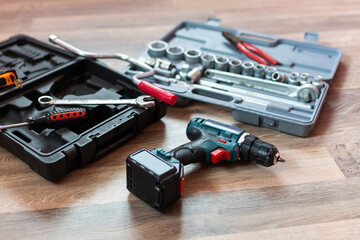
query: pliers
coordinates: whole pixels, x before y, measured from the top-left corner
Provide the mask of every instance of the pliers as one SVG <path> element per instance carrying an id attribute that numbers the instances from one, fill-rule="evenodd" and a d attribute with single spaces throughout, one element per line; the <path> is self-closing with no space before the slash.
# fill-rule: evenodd
<path id="1" fill-rule="evenodd" d="M 228 32 L 224 31 L 223 30 L 222 34 L 227 40 L 245 55 L 251 59 L 252 59 L 257 62 L 264 65 L 269 65 L 269 63 L 273 65 L 281 65 L 278 61 L 270 56 L 266 53 L 260 49 L 245 41 Z"/>

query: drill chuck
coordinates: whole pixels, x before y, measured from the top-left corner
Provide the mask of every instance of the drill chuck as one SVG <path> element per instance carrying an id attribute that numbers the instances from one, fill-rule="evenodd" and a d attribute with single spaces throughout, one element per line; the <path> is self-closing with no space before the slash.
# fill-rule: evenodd
<path id="1" fill-rule="evenodd" d="M 277 148 L 273 145 L 265 142 L 261 140 L 255 136 L 248 134 L 244 139 L 242 143 L 240 143 L 240 158 L 241 160 L 250 162 L 268 167 L 276 164 L 278 161 L 283 162 L 284 160 L 280 158 L 280 154 Z"/>

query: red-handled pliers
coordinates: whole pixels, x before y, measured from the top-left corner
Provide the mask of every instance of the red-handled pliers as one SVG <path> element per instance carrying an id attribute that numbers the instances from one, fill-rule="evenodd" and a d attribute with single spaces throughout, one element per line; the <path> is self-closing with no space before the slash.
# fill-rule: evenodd
<path id="1" fill-rule="evenodd" d="M 280 65 L 280 63 L 269 55 L 260 49 L 245 41 L 228 32 L 224 31 L 223 30 L 222 34 L 228 41 L 243 53 L 243 54 L 257 62 L 264 65 L 269 65 L 269 63 L 273 65 Z"/>

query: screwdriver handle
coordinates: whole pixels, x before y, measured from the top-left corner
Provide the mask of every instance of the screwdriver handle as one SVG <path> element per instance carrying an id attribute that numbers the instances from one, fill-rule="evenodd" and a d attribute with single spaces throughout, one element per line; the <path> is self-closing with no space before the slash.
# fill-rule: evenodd
<path id="1" fill-rule="evenodd" d="M 70 108 L 66 109 L 63 109 L 50 112 L 42 116 L 34 118 L 29 118 L 25 121 L 29 122 L 28 127 L 30 130 L 36 128 L 47 128 L 54 129 L 64 127 L 68 127 L 68 126 L 77 124 L 82 123 L 88 120 L 88 116 L 86 110 L 83 108 Z"/>

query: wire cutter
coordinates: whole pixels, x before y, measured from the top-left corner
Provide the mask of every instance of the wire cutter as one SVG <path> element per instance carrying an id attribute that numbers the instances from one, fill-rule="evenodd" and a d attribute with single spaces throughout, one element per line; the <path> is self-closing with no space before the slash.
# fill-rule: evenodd
<path id="1" fill-rule="evenodd" d="M 269 63 L 273 65 L 281 65 L 278 61 L 260 49 L 245 41 L 228 32 L 224 31 L 223 30 L 222 34 L 227 40 L 245 55 L 251 59 L 261 64 L 265 65 L 269 65 Z"/>

